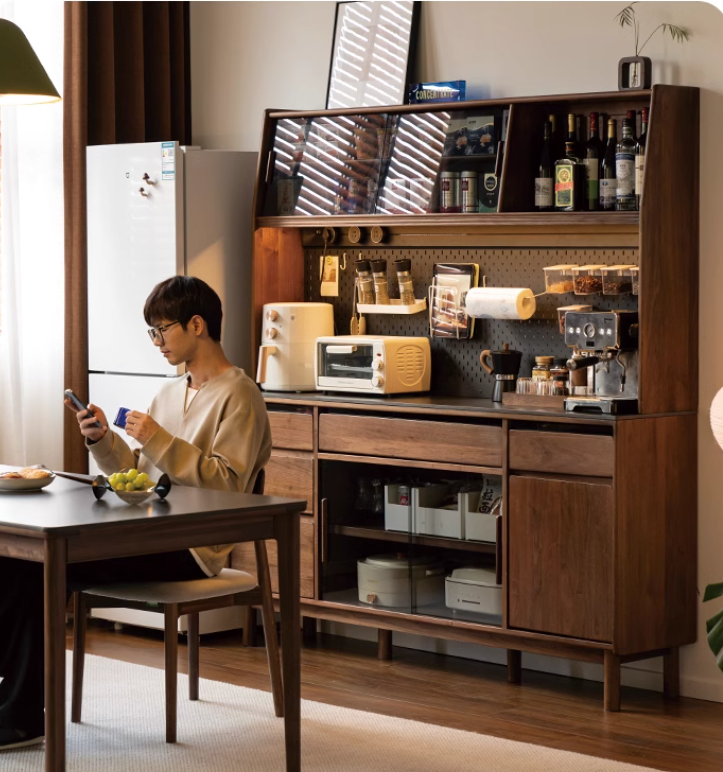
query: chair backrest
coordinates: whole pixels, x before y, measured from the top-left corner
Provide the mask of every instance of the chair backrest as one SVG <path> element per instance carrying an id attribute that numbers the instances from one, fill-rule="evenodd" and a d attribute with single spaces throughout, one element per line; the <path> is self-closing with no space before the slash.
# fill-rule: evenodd
<path id="1" fill-rule="evenodd" d="M 253 494 L 262 495 L 264 494 L 265 486 L 265 470 L 262 468 L 258 473 L 252 492 Z"/>

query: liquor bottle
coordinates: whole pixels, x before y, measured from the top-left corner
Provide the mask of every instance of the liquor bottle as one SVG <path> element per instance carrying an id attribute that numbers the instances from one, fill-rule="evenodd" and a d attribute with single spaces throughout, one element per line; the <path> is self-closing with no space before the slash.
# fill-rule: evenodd
<path id="1" fill-rule="evenodd" d="M 641 133 L 637 141 L 635 153 L 635 189 L 636 209 L 640 210 L 641 199 L 643 186 L 643 175 L 644 169 L 645 149 L 647 137 L 648 109 L 643 107 L 642 112 L 642 122 Z"/>
<path id="2" fill-rule="evenodd" d="M 579 114 L 575 114 L 575 134 L 576 142 L 578 147 L 583 147 L 584 143 L 583 115 Z"/>
<path id="3" fill-rule="evenodd" d="M 567 155 L 568 149 L 568 143 L 573 143 L 572 151 L 573 157 L 581 158 L 580 145 L 577 140 L 576 123 L 576 115 L 573 113 L 568 113 L 568 127 L 567 138 L 565 144 L 565 152 Z"/>
<path id="4" fill-rule="evenodd" d="M 611 118 L 608 121 L 607 143 L 601 167 L 600 190 L 600 208 L 607 211 L 615 210 L 616 206 L 617 183 L 616 174 L 617 123 L 615 119 Z"/>
<path id="5" fill-rule="evenodd" d="M 585 207 L 586 185 L 586 174 L 584 161 L 576 155 L 575 130 L 574 114 L 570 114 L 568 138 L 565 157 L 557 161 L 555 165 L 555 211 L 583 211 Z"/>
<path id="6" fill-rule="evenodd" d="M 624 118 L 622 129 L 622 139 L 617 143 L 616 156 L 616 174 L 617 184 L 616 207 L 617 211 L 635 211 L 635 153 L 636 143 L 633 137 L 633 127 L 630 119 Z"/>
<path id="7" fill-rule="evenodd" d="M 626 116 L 631 122 L 632 130 L 632 136 L 634 141 L 637 141 L 637 135 L 636 137 L 637 129 L 637 116 L 635 110 L 628 110 Z"/>
<path id="8" fill-rule="evenodd" d="M 543 139 L 543 143 L 538 172 L 535 182 L 535 209 L 541 211 L 547 211 L 552 210 L 554 201 L 553 193 L 554 183 L 554 170 L 551 153 L 552 131 L 552 125 L 549 120 L 544 122 Z"/>
<path id="9" fill-rule="evenodd" d="M 592 112 L 590 115 L 590 121 L 589 138 L 586 144 L 586 153 L 585 157 L 586 175 L 587 182 L 586 189 L 586 209 L 592 211 L 599 210 L 599 200 L 600 196 L 599 189 L 600 166 L 604 150 L 603 145 L 599 138 L 598 127 L 598 113 Z"/>
<path id="10" fill-rule="evenodd" d="M 548 120 L 551 125 L 551 137 L 550 146 L 552 157 L 556 159 L 560 157 L 564 154 L 564 145 L 561 136 L 561 132 L 558 130 L 556 117 L 554 114 L 550 114 Z"/>

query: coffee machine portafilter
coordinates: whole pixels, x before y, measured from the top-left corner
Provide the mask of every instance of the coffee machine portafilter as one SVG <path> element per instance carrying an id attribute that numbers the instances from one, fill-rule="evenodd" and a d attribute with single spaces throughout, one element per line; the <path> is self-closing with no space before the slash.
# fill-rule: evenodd
<path id="1" fill-rule="evenodd" d="M 588 368 L 588 392 L 587 396 L 573 395 L 565 399 L 565 409 L 569 411 L 586 411 L 608 413 L 637 413 L 638 385 L 638 311 L 568 312 L 565 317 L 565 344 L 572 348 L 577 356 L 568 360 L 567 365 L 569 370 Z"/>

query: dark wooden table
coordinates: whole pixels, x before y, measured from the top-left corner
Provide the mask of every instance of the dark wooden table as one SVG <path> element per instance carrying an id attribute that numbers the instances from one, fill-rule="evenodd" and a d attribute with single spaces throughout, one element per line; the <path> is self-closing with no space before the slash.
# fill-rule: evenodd
<path id="1" fill-rule="evenodd" d="M 287 772 L 300 772 L 300 703 L 299 514 L 306 509 L 305 501 L 174 486 L 165 503 L 155 496 L 139 506 L 128 506 L 109 491 L 101 501 L 96 501 L 89 485 L 59 478 L 42 491 L 23 493 L 0 492 L 0 555 L 44 563 L 44 573 L 46 772 L 65 772 L 65 652 L 66 564 L 71 563 L 184 549 L 203 545 L 274 539 L 278 542 L 279 595 L 280 600 Z"/>

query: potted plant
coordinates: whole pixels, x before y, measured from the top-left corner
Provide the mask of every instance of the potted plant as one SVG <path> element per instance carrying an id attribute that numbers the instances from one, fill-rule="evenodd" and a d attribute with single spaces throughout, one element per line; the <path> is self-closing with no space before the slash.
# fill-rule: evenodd
<path id="1" fill-rule="evenodd" d="M 622 9 L 615 17 L 621 27 L 629 26 L 633 28 L 635 44 L 635 56 L 622 58 L 619 62 L 619 90 L 632 89 L 646 89 L 651 87 L 652 79 L 652 64 L 651 59 L 640 55 L 643 49 L 658 30 L 669 33 L 674 41 L 682 43 L 689 39 L 690 33 L 687 29 L 667 23 L 660 23 L 640 46 L 640 26 L 634 7 L 638 2 L 633 2 Z"/>
<path id="2" fill-rule="evenodd" d="M 723 671 L 723 608 L 719 612 L 706 622 L 706 626 L 708 642 L 711 649 L 716 656 L 718 667 Z M 712 600 L 716 598 L 723 597 L 723 583 L 712 584 L 707 587 L 704 596 L 704 602 Z"/>

